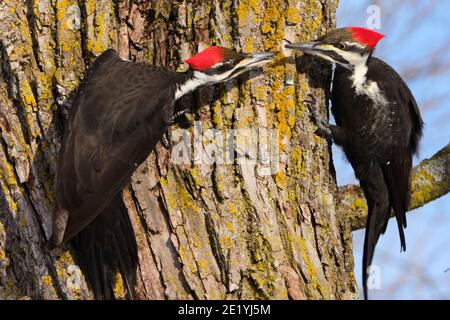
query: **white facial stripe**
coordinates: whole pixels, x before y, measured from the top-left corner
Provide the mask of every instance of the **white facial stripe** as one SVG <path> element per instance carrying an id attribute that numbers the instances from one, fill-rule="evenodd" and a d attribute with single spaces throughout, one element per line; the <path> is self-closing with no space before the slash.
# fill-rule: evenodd
<path id="1" fill-rule="evenodd" d="M 221 67 L 223 64 L 224 66 L 224 62 L 221 62 L 217 63 L 210 68 L 213 69 Z"/>
<path id="2" fill-rule="evenodd" d="M 318 52 L 314 52 L 314 56 L 315 55 L 323 59 L 333 63 L 338 63 L 335 61 L 330 57 L 317 51 Z"/>
<path id="3" fill-rule="evenodd" d="M 263 60 L 251 63 L 252 60 L 244 59 L 233 68 L 223 73 L 210 75 L 204 73 L 199 71 L 194 71 L 193 78 L 189 80 L 185 83 L 178 87 L 175 96 L 176 101 L 183 96 L 193 91 L 199 87 L 206 84 L 212 84 L 222 82 L 236 77 L 244 72 L 248 71 L 250 68 L 244 68 L 239 72 L 230 77 L 233 72 L 239 68 L 244 67 L 251 65 L 251 68 L 261 66 L 269 62 L 271 60 Z M 221 63 L 219 63 L 214 67 L 220 66 Z"/>
<path id="4" fill-rule="evenodd" d="M 212 84 L 216 83 L 221 82 L 228 78 L 230 75 L 236 68 L 235 68 L 221 74 L 209 75 L 199 71 L 194 71 L 193 78 L 189 80 L 185 83 L 178 87 L 175 96 L 176 101 L 183 96 L 193 91 L 199 87 L 206 84 Z"/>
<path id="5" fill-rule="evenodd" d="M 357 47 L 361 49 L 366 49 L 366 47 L 362 44 L 358 42 L 342 42 L 348 46 L 352 46 Z"/>
<path id="6" fill-rule="evenodd" d="M 187 94 L 193 91 L 197 88 L 204 84 L 205 84 L 204 80 L 196 77 L 195 75 L 196 71 L 194 73 L 194 77 L 182 85 L 177 88 L 175 95 L 175 100 L 177 100 L 186 94 Z"/>
<path id="7" fill-rule="evenodd" d="M 355 66 L 362 63 L 366 63 L 368 56 L 369 55 L 363 55 L 362 57 L 360 53 L 358 53 L 342 50 L 337 48 L 333 48 L 333 52 L 334 51 L 346 60 L 350 65 L 354 65 Z"/>
<path id="8" fill-rule="evenodd" d="M 237 67 L 234 68 L 229 70 L 223 73 L 209 75 L 202 72 L 195 71 L 194 73 L 194 77 L 200 79 L 205 84 L 210 84 L 217 83 L 223 81 L 228 78 L 231 74 Z"/>
<path id="9" fill-rule="evenodd" d="M 368 55 L 363 55 L 363 56 L 359 53 L 342 50 L 331 45 L 319 45 L 317 49 L 321 49 L 325 51 L 333 51 L 344 59 L 349 63 L 345 64 L 334 60 L 330 57 L 325 54 L 327 53 L 322 53 L 319 51 L 313 51 L 312 53 L 317 56 L 321 57 L 321 58 L 331 62 L 336 63 L 348 69 L 349 69 L 353 66 L 366 63 Z"/>

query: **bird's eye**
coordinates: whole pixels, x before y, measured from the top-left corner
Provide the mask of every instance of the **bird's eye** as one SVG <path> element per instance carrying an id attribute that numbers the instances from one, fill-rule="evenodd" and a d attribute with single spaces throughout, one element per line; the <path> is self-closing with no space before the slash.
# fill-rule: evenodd
<path id="1" fill-rule="evenodd" d="M 346 49 L 346 44 L 342 43 L 339 43 L 338 45 L 339 49 Z"/>

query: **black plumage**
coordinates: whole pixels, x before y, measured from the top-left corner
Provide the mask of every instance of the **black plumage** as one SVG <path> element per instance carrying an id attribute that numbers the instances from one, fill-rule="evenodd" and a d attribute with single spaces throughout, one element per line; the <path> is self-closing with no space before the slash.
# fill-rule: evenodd
<path id="1" fill-rule="evenodd" d="M 338 125 L 330 125 L 321 117 L 313 101 L 304 101 L 314 106 L 311 110 L 313 118 L 318 127 L 318 133 L 333 140 L 337 145 L 342 146 L 347 158 L 351 164 L 363 190 L 368 206 L 363 258 L 363 279 L 364 295 L 367 299 L 367 270 L 372 262 L 378 238 L 385 232 L 392 210 L 395 215 L 399 230 L 401 249 L 406 250 L 404 230 L 407 226 L 405 214 L 408 208 L 411 194 L 411 181 L 412 159 L 417 150 L 423 127 L 423 123 L 418 106 L 410 90 L 399 74 L 384 62 L 372 56 L 375 47 L 384 36 L 376 31 L 360 27 L 347 27 L 332 30 L 323 36 L 312 42 L 286 45 L 286 47 L 319 57 L 336 64 L 332 88 L 332 112 Z"/>
<path id="2" fill-rule="evenodd" d="M 190 73 L 178 73 L 142 63 L 131 62 L 120 59 L 114 50 L 108 50 L 97 59 L 79 88 L 75 97 L 63 139 L 55 188 L 57 205 L 55 215 L 54 231 L 49 246 L 51 248 L 72 239 L 75 256 L 97 298 L 113 299 L 112 290 L 117 271 L 121 273 L 129 298 L 133 295 L 132 291 L 137 263 L 137 251 L 135 238 L 127 211 L 121 199 L 121 191 L 128 183 L 136 167 L 146 159 L 166 130 L 173 114 L 177 84 L 186 81 Z"/>
<path id="3" fill-rule="evenodd" d="M 409 205 L 411 190 L 411 181 L 412 159 L 417 150 L 422 131 L 423 124 L 417 104 L 409 88 L 396 71 L 379 59 L 370 57 L 367 63 L 366 83 L 379 86 L 377 96 L 370 97 L 365 93 L 357 94 L 352 80 L 353 70 L 337 65 L 334 77 L 332 93 L 332 112 L 335 118 L 337 126 L 329 126 L 334 141 L 342 147 L 353 168 L 363 190 L 368 206 L 368 215 L 364 245 L 363 268 L 363 281 L 364 293 L 367 298 L 367 268 L 371 265 L 374 254 L 375 247 L 380 235 L 385 232 L 392 209 L 397 220 L 402 250 L 406 250 L 404 231 L 407 225 L 405 214 Z"/>
<path id="4" fill-rule="evenodd" d="M 115 299 L 114 291 L 119 271 L 122 280 L 122 284 L 129 298 L 133 299 L 134 286 L 136 279 L 135 273 L 138 262 L 137 244 L 127 210 L 119 193 L 108 205 L 88 226 L 83 229 L 72 238 L 71 242 L 76 260 L 93 291 L 94 295 L 97 299 Z"/>

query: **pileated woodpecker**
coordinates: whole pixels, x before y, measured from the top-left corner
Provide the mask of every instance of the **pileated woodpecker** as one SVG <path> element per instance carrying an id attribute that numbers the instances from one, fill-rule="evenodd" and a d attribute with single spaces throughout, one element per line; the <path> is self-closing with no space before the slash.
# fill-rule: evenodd
<path id="1" fill-rule="evenodd" d="M 63 138 L 56 180 L 56 206 L 53 219 L 53 232 L 48 244 L 49 250 L 71 239 L 76 259 L 97 299 L 114 299 L 113 289 L 117 273 L 121 275 L 129 298 L 133 298 L 136 267 L 138 262 L 136 241 L 126 208 L 122 201 L 121 191 L 129 182 L 134 171 L 150 154 L 167 129 L 174 114 L 175 102 L 184 95 L 200 87 L 230 80 L 244 72 L 264 64 L 271 60 L 275 53 L 243 54 L 221 47 L 211 47 L 185 61 L 191 68 L 186 72 L 178 73 L 159 67 L 122 60 L 112 48 L 99 56 L 78 89 Z"/>
<path id="2" fill-rule="evenodd" d="M 342 147 L 353 168 L 363 190 L 368 206 L 363 259 L 363 280 L 364 296 L 367 300 L 367 288 L 368 268 L 372 263 L 375 247 L 380 235 L 385 232 L 392 209 L 395 214 L 398 226 L 402 250 L 406 250 L 404 231 L 407 225 L 405 214 L 409 205 L 411 190 L 411 181 L 412 159 L 417 150 L 422 133 L 423 123 L 418 106 L 409 88 L 396 71 L 380 59 L 371 56 L 377 44 L 384 36 L 374 31 L 358 27 L 348 27 L 334 30 L 313 42 L 286 45 L 285 47 L 302 51 L 307 54 L 314 55 L 336 64 L 332 89 L 332 110 L 337 125 L 331 125 L 322 119 L 312 102 L 312 115 L 318 127 L 318 133 L 333 140 L 336 144 Z"/>

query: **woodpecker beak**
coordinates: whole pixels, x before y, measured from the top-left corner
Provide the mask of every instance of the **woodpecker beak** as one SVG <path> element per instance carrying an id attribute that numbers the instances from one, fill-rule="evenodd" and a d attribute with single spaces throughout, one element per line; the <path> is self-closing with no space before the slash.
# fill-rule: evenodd
<path id="1" fill-rule="evenodd" d="M 318 41 L 310 42 L 295 44 L 287 44 L 285 47 L 289 49 L 298 50 L 311 55 L 317 56 L 323 59 L 331 62 L 340 64 L 345 67 L 349 64 L 349 61 L 345 59 L 342 55 L 342 49 L 339 53 L 337 48 L 330 44 L 325 43 Z"/>
<path id="2" fill-rule="evenodd" d="M 265 53 L 248 54 L 246 58 L 245 58 L 240 62 L 238 66 L 242 67 L 247 69 L 261 66 L 271 61 L 272 59 L 278 52 L 263 52 Z"/>
<path id="3" fill-rule="evenodd" d="M 316 41 L 314 42 L 310 42 L 295 44 L 287 44 L 285 47 L 289 49 L 297 50 L 310 54 L 314 54 L 321 51 L 324 51 L 324 49 L 320 47 L 321 43 Z"/>

